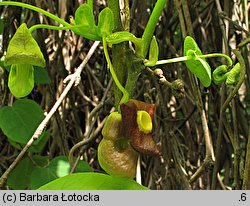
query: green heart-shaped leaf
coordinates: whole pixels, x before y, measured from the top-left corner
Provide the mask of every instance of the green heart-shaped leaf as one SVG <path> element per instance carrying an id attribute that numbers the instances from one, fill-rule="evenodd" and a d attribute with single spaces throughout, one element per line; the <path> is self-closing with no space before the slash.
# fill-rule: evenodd
<path id="1" fill-rule="evenodd" d="M 46 169 L 40 167 L 44 167 L 49 164 L 49 160 L 48 157 L 44 156 L 34 155 L 35 156 L 27 157 L 23 158 L 10 174 L 7 181 L 7 185 L 12 189 L 20 190 L 29 189 L 35 189 L 46 183 L 49 182 L 44 178 L 48 175 L 43 171 L 38 171 L 41 173 L 37 174 L 36 170 L 37 169 Z M 39 186 L 35 188 L 31 187 L 33 186 L 33 182 L 42 182 L 42 183 L 38 185 Z M 34 178 L 36 178 L 35 181 L 31 178 L 34 173 L 38 175 Z M 52 179 L 53 180 L 56 178 Z"/>
<path id="2" fill-rule="evenodd" d="M 32 172 L 35 168 L 35 166 L 31 160 L 31 159 L 27 157 L 23 159 L 19 162 L 19 163 L 10 174 L 10 175 L 7 182 L 8 186 L 12 189 L 21 190 L 23 190 L 29 187 L 30 181 L 30 176 Z"/>
<path id="3" fill-rule="evenodd" d="M 42 53 L 37 43 L 29 31 L 25 23 L 23 23 L 17 30 L 15 34 L 11 40 L 8 46 L 6 55 L 5 60 L 5 66 L 11 65 L 14 64 L 27 64 L 41 67 L 45 67 L 45 61 Z"/>
<path id="4" fill-rule="evenodd" d="M 157 41 L 154 35 L 151 41 L 149 53 L 149 60 L 145 62 L 145 66 L 155 66 L 155 65 L 158 60 L 159 50 Z"/>
<path id="5" fill-rule="evenodd" d="M 51 79 L 49 75 L 47 70 L 44 68 L 38 67 L 34 67 L 34 80 L 36 84 L 49 84 L 51 83 Z"/>
<path id="6" fill-rule="evenodd" d="M 149 189 L 139 184 L 134 181 L 135 180 L 130 179 L 114 177 L 112 176 L 99 173 L 95 173 L 91 172 L 92 173 L 85 172 L 87 173 L 81 173 L 71 174 L 61 178 L 55 180 L 39 188 L 41 190 L 55 190 L 53 189 L 60 190 L 146 190 Z"/>
<path id="7" fill-rule="evenodd" d="M 43 111 L 37 103 L 31 100 L 24 99 L 20 99 L 20 100 L 15 101 L 12 107 L 8 106 L 5 106 L 0 109 L 0 127 L 5 135 L 7 136 L 8 140 L 18 144 L 19 145 L 25 145 L 29 140 L 32 136 L 36 129 L 43 119 L 44 117 Z M 44 132 L 42 136 L 36 141 L 34 142 L 33 146 L 38 146 L 38 144 L 43 144 L 43 146 L 45 145 L 43 142 L 43 136 L 45 132 Z M 36 147 L 38 148 L 36 149 L 41 151 L 42 147 Z"/>
<path id="8" fill-rule="evenodd" d="M 91 6 L 92 2 L 88 2 L 88 4 L 83 4 L 77 8 L 76 12 L 75 13 L 75 19 L 71 19 L 71 22 L 74 26 L 71 28 L 75 33 L 84 37 L 95 41 L 100 39 L 97 35 L 97 27 L 95 24 L 93 10 L 93 5 Z"/>
<path id="9" fill-rule="evenodd" d="M 93 0 L 87 0 L 87 3 L 91 9 L 91 10 L 93 14 Z"/>
<path id="10" fill-rule="evenodd" d="M 95 24 L 94 21 L 94 17 L 91 7 L 87 4 L 81 4 L 83 5 L 79 6 L 75 13 L 75 24 L 78 25 L 82 25 L 84 27 L 88 27 L 89 29 L 93 28 Z"/>
<path id="11" fill-rule="evenodd" d="M 62 177 L 67 175 L 70 174 L 71 169 L 68 158 L 65 156 L 58 156 L 53 159 L 52 160 L 48 168 L 55 173 L 57 177 Z M 89 165 L 89 164 L 84 161 L 80 160 L 76 167 L 75 172 L 93 172 L 93 170 Z M 76 159 L 77 158 L 73 158 L 75 162 Z"/>
<path id="12" fill-rule="evenodd" d="M 112 10 L 109 8 L 107 7 L 101 11 L 98 17 L 98 26 L 97 30 L 98 34 L 100 37 L 107 36 L 111 34 L 114 28 L 114 16 Z"/>
<path id="13" fill-rule="evenodd" d="M 67 157 L 65 156 L 58 156 L 53 159 L 52 160 L 49 165 L 44 168 L 39 168 L 37 167 L 32 173 L 30 177 L 30 185 L 31 189 L 36 189 L 56 179 L 67 175 L 70 174 L 71 168 Z M 93 172 L 93 170 L 89 165 L 87 162 L 81 160 L 77 165 L 76 170 L 75 168 L 75 173 L 82 172 Z M 76 158 L 74 158 L 75 162 Z"/>
<path id="14" fill-rule="evenodd" d="M 58 178 L 54 172 L 48 168 L 44 168 L 36 167 L 29 176 L 30 185 L 29 185 L 32 190 L 34 190 L 42 186 L 43 185 L 47 184 L 49 182 L 54 180 Z"/>
<path id="15" fill-rule="evenodd" d="M 8 86 L 12 94 L 17 98 L 19 98 L 27 96 L 32 90 L 34 86 L 34 69 L 32 65 L 28 64 L 13 64 L 11 67 L 11 68 L 8 79 Z"/>
<path id="16" fill-rule="evenodd" d="M 192 37 L 188 36 L 185 38 L 184 45 L 184 55 L 189 57 L 193 57 L 193 59 L 189 60 L 188 60 L 185 62 L 188 69 L 195 75 L 199 78 L 203 86 L 206 87 L 210 86 L 211 82 L 211 69 L 209 65 L 206 61 L 205 58 L 200 58 L 196 57 L 203 54 L 202 53 L 195 41 Z"/>

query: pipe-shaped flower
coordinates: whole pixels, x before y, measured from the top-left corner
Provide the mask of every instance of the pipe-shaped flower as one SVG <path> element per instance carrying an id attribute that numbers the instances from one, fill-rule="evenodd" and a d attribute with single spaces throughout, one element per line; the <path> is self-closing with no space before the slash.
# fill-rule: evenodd
<path id="1" fill-rule="evenodd" d="M 34 66 L 45 67 L 45 61 L 42 53 L 37 43 L 29 31 L 25 23 L 23 23 L 17 30 L 15 34 L 11 40 L 9 44 L 4 62 L 4 66 L 11 66 L 10 72 L 8 80 L 8 86 L 11 92 L 15 97 L 19 98 L 27 96 L 32 90 L 34 86 Z"/>
<path id="2" fill-rule="evenodd" d="M 127 178 L 134 178 L 136 174 L 136 165 L 138 157 L 138 154 L 131 146 L 128 139 L 123 138 L 121 129 L 122 127 L 122 118 L 121 114 L 117 112 L 112 112 L 108 117 L 102 130 L 102 134 L 103 138 L 99 144 L 98 149 L 98 161 L 101 167 L 109 174 L 115 176 Z"/>
<path id="3" fill-rule="evenodd" d="M 154 105 L 139 101 L 138 100 L 130 99 L 127 103 L 121 104 L 120 109 L 121 107 L 122 121 L 122 132 L 123 136 L 130 140 L 130 143 L 135 150 L 139 152 L 144 154 L 155 155 L 160 155 L 160 149 L 156 144 L 152 136 L 152 121 L 154 114 Z"/>
<path id="4" fill-rule="evenodd" d="M 130 178 L 134 178 L 136 174 L 136 166 L 139 153 L 147 154 L 152 155 L 160 155 L 160 149 L 155 143 L 152 137 L 152 120 L 154 113 L 154 105 L 132 99 L 128 99 L 130 100 L 126 103 L 121 104 L 121 113 L 115 112 L 111 113 L 107 119 L 104 126 L 102 130 L 102 134 L 103 138 L 100 143 L 98 147 L 98 161 L 100 165 L 108 174 L 121 177 Z"/>

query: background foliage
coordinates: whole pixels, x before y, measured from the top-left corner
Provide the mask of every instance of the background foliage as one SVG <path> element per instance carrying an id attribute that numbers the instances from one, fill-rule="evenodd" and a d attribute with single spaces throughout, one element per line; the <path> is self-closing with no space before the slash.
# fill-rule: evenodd
<path id="1" fill-rule="evenodd" d="M 150 72 L 144 71 L 137 82 L 134 99 L 156 104 L 156 113 L 154 121 L 154 134 L 156 141 L 161 143 L 163 154 L 163 159 L 146 156 L 142 156 L 142 184 L 152 189 L 211 189 L 213 182 L 213 170 L 216 165 L 219 172 L 213 189 L 240 189 L 242 184 L 249 132 L 250 97 L 249 88 L 250 79 L 249 72 L 249 44 L 241 48 L 247 68 L 246 80 L 225 112 L 225 121 L 220 116 L 221 105 L 232 90 L 232 87 L 220 86 L 213 84 L 209 88 L 199 87 L 208 122 L 208 126 L 213 142 L 213 146 L 218 155 L 215 164 L 210 166 L 190 183 L 190 179 L 202 164 L 205 157 L 205 146 L 200 114 L 195 101 L 197 92 L 190 83 L 190 74 L 184 64 L 169 64 L 161 67 L 167 80 L 171 82 L 178 78 L 183 80 L 185 90 L 183 98 L 174 96 L 170 88 L 161 84 Z M 112 111 L 115 103 L 113 89 L 108 86 L 111 78 L 103 52 L 101 44 L 83 71 L 80 85 L 72 90 L 46 128 L 48 139 L 45 148 L 36 150 L 37 155 L 46 157 L 47 162 L 35 160 L 29 152 L 22 163 L 25 170 L 33 170 L 29 184 L 22 185 L 18 188 L 14 188 L 10 179 L 7 186 L 16 189 L 23 188 L 37 188 L 37 183 L 31 182 L 35 170 L 38 175 L 41 169 L 46 170 L 50 180 L 57 177 L 50 169 L 56 160 L 52 158 L 60 156 L 68 156 L 71 148 L 79 142 L 90 137 L 91 141 L 76 150 L 74 156 L 86 161 L 94 171 L 102 172 L 97 160 L 97 146 L 101 139 L 101 130 L 106 116 Z M 160 60 L 183 55 L 183 39 L 188 34 L 194 36 L 203 53 L 222 52 L 232 56 L 232 50 L 243 40 L 249 37 L 249 1 L 228 0 L 220 1 L 209 0 L 197 1 L 174 0 L 168 2 L 161 17 L 155 33 L 159 46 Z M 28 98 L 34 100 L 46 113 L 51 108 L 64 88 L 63 79 L 81 64 L 84 57 L 93 43 L 69 31 L 36 30 L 34 34 L 46 60 L 48 74 L 43 72 L 42 78 L 35 80 L 36 84 L 35 88 Z M 54 24 L 50 19 L 28 10 L 15 7 L 0 7 L 0 11 L 4 25 L 1 37 L 1 56 L 3 55 L 11 38 L 20 24 L 24 21 L 29 26 L 39 23 Z M 134 0 L 130 2 L 131 32 L 137 36 L 141 36 L 155 2 L 154 0 Z M 73 15 L 78 6 L 86 1 L 78 0 L 58 0 L 54 1 L 46 0 L 36 1 L 29 0 L 21 2 L 32 4 L 49 11 L 68 21 Z M 20 150 L 9 141 L 0 129 L 0 175 L 6 170 L 16 157 Z M 8 72 L 0 67 L 0 108 L 13 104 L 15 100 L 7 88 Z M 103 0 L 95 0 L 94 4 L 95 16 L 108 4 Z M 208 59 L 209 64 L 214 68 L 221 64 L 222 59 Z M 222 142 L 218 141 L 218 124 L 223 124 Z M 236 153 L 230 141 L 233 134 L 237 145 Z M 218 1 L 224 12 L 220 13 Z M 221 27 L 225 28 L 225 35 L 222 31 Z M 104 103 L 101 99 L 106 95 Z M 81 170 L 90 171 L 86 167 Z"/>

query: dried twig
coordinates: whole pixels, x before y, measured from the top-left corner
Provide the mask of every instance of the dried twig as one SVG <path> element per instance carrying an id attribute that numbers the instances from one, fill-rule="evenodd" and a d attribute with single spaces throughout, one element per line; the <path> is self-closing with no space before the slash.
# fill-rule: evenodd
<path id="1" fill-rule="evenodd" d="M 111 79 L 108 85 L 107 89 L 106 89 L 101 101 L 100 102 L 91 112 L 88 118 L 87 125 L 89 125 L 89 129 L 85 138 L 81 141 L 74 145 L 71 149 L 69 153 L 69 162 L 71 166 L 71 172 L 73 172 L 76 164 L 73 164 L 73 155 L 76 150 L 86 144 L 93 140 L 94 137 L 96 137 L 96 135 L 102 128 L 105 122 L 105 119 L 104 119 L 93 134 L 92 135 L 92 131 L 96 122 L 96 118 L 94 117 L 98 116 L 96 115 L 104 105 L 105 104 L 105 100 L 110 89 L 113 81 Z M 91 125 L 90 123 L 91 121 Z M 94 121 L 93 119 L 94 118 Z"/>

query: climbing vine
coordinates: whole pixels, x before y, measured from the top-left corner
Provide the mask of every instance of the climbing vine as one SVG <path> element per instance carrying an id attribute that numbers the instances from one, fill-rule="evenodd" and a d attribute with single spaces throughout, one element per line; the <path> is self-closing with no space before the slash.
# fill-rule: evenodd
<path id="1" fill-rule="evenodd" d="M 158 82 L 156 92 L 160 92 L 160 84 L 171 88 L 172 92 L 177 99 L 189 94 L 184 89 L 190 89 L 183 81 L 181 74 L 173 81 L 169 83 L 163 73 L 168 72 L 166 68 L 170 63 L 179 67 L 178 74 L 187 68 L 191 79 L 188 83 L 192 89 L 197 89 L 197 93 L 192 100 L 193 106 L 198 108 L 201 118 L 202 126 L 206 147 L 206 155 L 203 165 L 197 169 L 191 177 L 189 184 L 195 182 L 206 169 L 211 167 L 216 160 L 213 153 L 213 148 L 208 123 L 208 111 L 205 111 L 201 91 L 222 85 L 221 87 L 236 88 L 228 96 L 221 111 L 221 116 L 225 122 L 226 120 L 222 113 L 226 112 L 226 108 L 244 81 L 246 71 L 245 64 L 238 51 L 234 50 L 236 58 L 232 59 L 229 54 L 214 52 L 203 54 L 192 33 L 183 37 L 182 52 L 173 58 L 164 58 L 159 45 L 159 38 L 155 35 L 159 20 L 169 2 L 165 0 L 157 0 L 141 35 L 136 35 L 130 31 L 128 26 L 123 28 L 121 21 L 117 16 L 120 12 L 115 1 L 108 1 L 108 5 L 97 14 L 92 0 L 88 0 L 76 9 L 72 18 L 68 22 L 49 12 L 35 6 L 23 3 L 10 1 L 0 2 L 0 6 L 16 6 L 37 12 L 60 24 L 60 26 L 45 24 L 35 24 L 28 28 L 27 23 L 22 23 L 17 29 L 10 41 L 5 55 L 1 58 L 1 65 L 8 74 L 8 87 L 15 100 L 12 106 L 3 106 L 0 110 L 0 128 L 12 146 L 21 151 L 16 159 L 1 177 L 0 186 L 3 187 L 8 179 L 7 184 L 15 189 L 11 176 L 23 168 L 22 164 L 32 165 L 32 161 L 36 163 L 32 169 L 52 170 L 54 164 L 58 164 L 52 161 L 42 167 L 36 158 L 31 161 L 23 157 L 27 151 L 42 152 L 49 138 L 49 131 L 45 130 L 48 123 L 63 101 L 73 85 L 79 86 L 81 79 L 82 70 L 98 45 L 102 45 L 102 53 L 105 59 L 109 71 L 115 86 L 114 94 L 115 98 L 114 110 L 106 115 L 99 130 L 103 137 L 97 144 L 97 156 L 100 167 L 113 178 L 112 181 L 119 182 L 121 177 L 130 182 L 126 188 L 146 189 L 130 179 L 135 179 L 140 183 L 141 179 L 137 175 L 140 170 L 140 161 L 141 157 L 158 159 L 162 164 L 166 164 L 166 141 L 158 138 L 159 127 L 156 123 L 157 118 L 166 127 L 166 109 L 162 111 L 163 119 L 155 115 L 157 99 L 149 103 L 141 100 L 135 94 L 138 89 L 138 84 L 145 73 L 149 73 L 154 81 Z M 86 40 L 95 42 L 84 63 L 74 74 L 70 74 L 64 81 L 68 85 L 48 115 L 44 115 L 40 107 L 29 98 L 35 86 L 36 79 L 48 64 L 34 36 L 35 31 L 42 30 L 70 31 Z M 80 141 L 68 153 L 69 161 L 64 164 L 73 171 L 87 172 L 90 180 L 93 175 L 92 169 L 85 165 L 76 167 L 73 156 L 76 149 L 91 141 L 91 137 L 84 142 Z M 35 189 L 49 182 L 48 187 L 44 186 L 43 189 L 49 189 L 53 184 L 52 179 L 64 178 L 60 175 L 46 181 L 42 184 L 22 186 Z M 231 143 L 238 152 L 227 123 L 223 122 L 229 134 Z M 217 59 L 216 68 L 209 62 L 212 58 Z M 99 107 L 103 107 L 107 94 L 106 92 Z M 30 125 L 32 115 L 39 120 Z M 125 26 L 130 21 L 129 15 L 125 15 Z M 97 120 L 92 115 L 90 121 L 94 120 L 93 127 Z M 108 180 L 100 176 L 100 182 Z M 116 66 L 124 62 L 120 69 Z M 22 128 L 16 127 L 16 124 L 21 124 Z M 163 100 L 159 106 L 164 107 Z M 60 180 L 56 184 L 60 187 Z M 126 13 L 129 9 L 126 4 Z M 27 116 L 27 111 L 32 114 Z M 174 150 L 178 150 L 176 144 Z M 92 134 L 90 129 L 88 135 Z M 46 83 L 51 83 L 49 79 Z M 69 171 L 64 172 L 69 175 Z"/>

